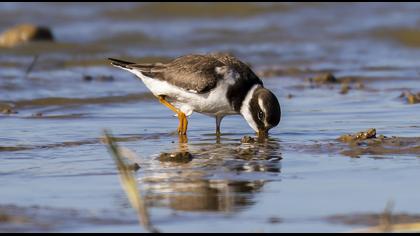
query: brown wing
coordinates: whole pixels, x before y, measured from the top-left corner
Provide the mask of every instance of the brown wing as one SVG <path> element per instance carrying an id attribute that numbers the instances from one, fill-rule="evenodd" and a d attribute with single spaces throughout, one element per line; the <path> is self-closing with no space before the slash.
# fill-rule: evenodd
<path id="1" fill-rule="evenodd" d="M 223 79 L 225 75 L 223 73 L 231 73 L 232 71 L 238 75 L 238 79 L 242 83 L 237 83 L 229 89 L 229 93 L 228 96 L 236 96 L 236 94 L 254 84 L 262 84 L 262 82 L 254 73 L 247 64 L 244 63 L 229 54 L 223 53 L 212 53 L 214 54 L 200 55 L 187 55 L 179 57 L 166 64 L 159 63 L 151 64 L 137 64 L 114 59 L 111 59 L 114 65 L 127 68 L 138 69 L 145 75 L 152 78 L 166 81 L 171 84 L 182 88 L 186 90 L 194 91 L 198 93 L 205 93 L 216 87 L 218 80 Z M 215 69 L 217 68 L 222 68 L 219 70 Z"/>
<path id="2" fill-rule="evenodd" d="M 222 62 L 213 57 L 204 55 L 186 55 L 175 59 L 171 62 L 166 64 L 141 64 L 129 65 L 132 67 L 140 70 L 145 75 L 152 78 L 166 81 L 171 84 L 182 88 L 186 90 L 193 91 L 199 93 L 205 93 L 216 87 L 218 80 L 223 78 L 222 74 L 216 72 L 216 68 L 224 66 Z"/>

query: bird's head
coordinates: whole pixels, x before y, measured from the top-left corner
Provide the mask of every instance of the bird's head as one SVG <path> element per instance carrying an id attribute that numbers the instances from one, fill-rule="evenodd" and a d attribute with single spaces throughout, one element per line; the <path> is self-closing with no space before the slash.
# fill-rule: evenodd
<path id="1" fill-rule="evenodd" d="M 269 90 L 259 85 L 257 85 L 250 89 L 243 102 L 241 109 L 241 114 L 252 128 L 256 131 L 259 137 L 264 137 L 268 135 L 268 131 L 272 128 L 278 125 L 280 121 L 281 113 L 280 105 L 275 95 Z"/>

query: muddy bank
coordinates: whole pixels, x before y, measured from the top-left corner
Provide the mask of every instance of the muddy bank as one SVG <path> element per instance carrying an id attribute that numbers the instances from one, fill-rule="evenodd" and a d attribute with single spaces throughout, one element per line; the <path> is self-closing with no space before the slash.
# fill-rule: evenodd
<path id="1" fill-rule="evenodd" d="M 89 139 L 77 141 L 71 141 L 54 143 L 39 145 L 28 145 L 6 146 L 0 146 L 0 152 L 8 152 L 38 149 L 46 149 L 63 148 L 67 148 L 76 147 L 84 145 L 104 143 L 103 137 L 95 139 Z M 161 138 L 170 135 L 168 134 L 148 134 L 144 135 L 133 135 L 118 137 L 114 137 L 113 139 L 118 142 L 126 142 L 144 140 L 157 140 Z"/>
<path id="2" fill-rule="evenodd" d="M 364 155 L 377 155 L 381 156 L 386 155 L 420 155 L 420 137 L 397 137 L 395 136 L 389 137 L 382 135 L 377 135 L 376 129 L 368 129 L 368 130 L 355 133 L 356 134 L 345 134 L 334 140 L 328 140 L 318 141 L 314 143 L 302 145 L 298 144 L 292 144 L 286 145 L 293 150 L 309 153 L 328 154 L 333 155 L 340 154 L 345 156 L 358 158 Z"/>
<path id="3" fill-rule="evenodd" d="M 407 28 L 402 27 L 398 28 L 386 28 L 378 29 L 373 32 L 373 35 L 379 39 L 385 39 L 393 41 L 401 44 L 402 45 L 415 48 L 419 48 L 420 46 L 420 30 L 417 28 Z"/>
<path id="4" fill-rule="evenodd" d="M 394 224 L 413 223 L 420 222 L 420 215 L 416 214 L 395 213 L 388 215 L 376 213 L 358 213 L 356 214 L 350 214 L 336 215 L 330 216 L 326 218 L 327 221 L 335 224 L 339 224 L 367 226 L 375 226 L 383 224 L 384 217 L 389 217 L 390 223 Z"/>
<path id="5" fill-rule="evenodd" d="M 39 206 L 24 207 L 13 205 L 0 205 L 0 232 L 6 233 L 29 232 L 51 232 L 68 228 L 70 228 L 75 225 L 95 225 L 99 227 L 106 225 L 118 225 L 137 224 L 135 218 L 119 213 L 104 210 L 100 212 L 95 213 L 77 209 L 56 208 Z"/>
<path id="6" fill-rule="evenodd" d="M 346 155 L 352 157 L 358 157 L 365 154 L 379 155 L 392 154 L 420 154 L 420 137 L 398 137 L 394 136 L 390 137 L 387 137 L 383 135 L 376 136 L 376 129 L 372 128 L 365 131 L 362 131 L 355 134 L 346 134 L 339 137 L 338 140 L 348 144 L 349 149 L 340 152 L 341 154 Z"/>
<path id="7" fill-rule="evenodd" d="M 340 152 L 341 154 L 352 157 L 359 157 L 362 155 L 420 155 L 420 137 L 383 137 L 368 139 L 362 141 L 351 144 L 344 150 Z"/>
<path id="8" fill-rule="evenodd" d="M 215 4 L 201 3 L 188 4 L 182 3 L 153 3 L 149 4 L 145 4 L 131 8 L 132 9 L 116 11 L 111 10 L 105 13 L 107 16 L 115 19 L 125 19 L 129 18 L 136 19 L 141 19 L 153 17 L 168 18 L 180 18 L 203 17 L 247 17 L 265 13 L 286 11 L 292 8 L 293 6 L 286 4 L 265 4 L 245 3 L 247 4 L 239 3 L 213 3 Z"/>
<path id="9" fill-rule="evenodd" d="M 7 113 L 9 111 L 24 109 L 44 107 L 55 106 L 59 106 L 63 107 L 68 106 L 79 106 L 95 104 L 103 104 L 122 103 L 135 102 L 156 99 L 151 93 L 136 93 L 120 96 L 113 96 L 86 98 L 72 98 L 54 97 L 34 99 L 30 100 L 12 101 L 4 101 L 0 103 L 0 108 L 3 113 Z"/>

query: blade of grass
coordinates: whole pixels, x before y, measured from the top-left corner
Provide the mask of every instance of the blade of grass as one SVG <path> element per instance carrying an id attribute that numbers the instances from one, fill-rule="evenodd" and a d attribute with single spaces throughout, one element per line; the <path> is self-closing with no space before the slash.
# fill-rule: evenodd
<path id="1" fill-rule="evenodd" d="M 114 139 L 110 133 L 106 129 L 104 132 L 104 140 L 107 145 L 108 150 L 113 158 L 115 162 L 120 175 L 119 174 L 122 187 L 125 191 L 131 205 L 137 212 L 140 225 L 143 225 L 144 228 L 150 232 L 158 233 L 158 230 L 153 227 L 150 221 L 149 215 L 147 210 L 147 206 L 142 198 L 138 188 L 137 183 L 130 169 L 128 164 L 126 163 L 125 158 L 121 153 L 120 149 L 114 141 Z"/>

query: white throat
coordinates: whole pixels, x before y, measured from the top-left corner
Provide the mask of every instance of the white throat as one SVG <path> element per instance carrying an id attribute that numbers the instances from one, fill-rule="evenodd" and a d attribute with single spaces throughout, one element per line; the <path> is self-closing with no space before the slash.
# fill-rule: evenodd
<path id="1" fill-rule="evenodd" d="M 240 112 L 245 119 L 254 131 L 258 132 L 258 128 L 252 116 L 249 104 L 250 104 L 250 101 L 252 98 L 256 89 L 262 86 L 258 84 L 256 84 L 249 90 L 244 100 L 243 100 Z"/>

